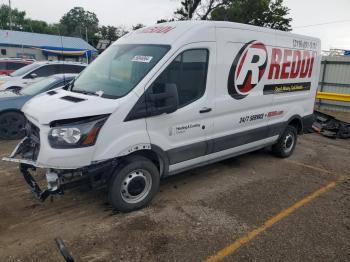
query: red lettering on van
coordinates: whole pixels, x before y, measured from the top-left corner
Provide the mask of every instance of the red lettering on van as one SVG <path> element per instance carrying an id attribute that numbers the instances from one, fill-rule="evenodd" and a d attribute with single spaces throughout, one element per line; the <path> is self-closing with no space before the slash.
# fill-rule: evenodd
<path id="1" fill-rule="evenodd" d="M 303 57 L 301 65 L 300 76 L 300 78 L 305 78 L 308 74 L 308 73 L 310 66 L 310 52 L 308 51 L 304 51 L 303 53 Z"/>
<path id="2" fill-rule="evenodd" d="M 311 54 L 310 65 L 310 67 L 308 77 L 310 78 L 312 76 L 313 68 L 315 58 L 315 54 L 313 51 Z"/>
<path id="3" fill-rule="evenodd" d="M 272 51 L 272 55 L 270 68 L 269 72 L 268 79 L 279 79 L 280 71 L 280 65 L 282 58 L 282 53 L 281 49 L 273 48 Z"/>
<path id="4" fill-rule="evenodd" d="M 306 50 L 303 51 L 288 49 L 272 48 L 272 56 L 271 61 L 268 78 L 269 80 L 276 79 L 290 79 L 311 77 L 315 58 L 314 52 Z"/>
<path id="5" fill-rule="evenodd" d="M 291 63 L 291 61 L 289 60 L 292 55 L 292 50 L 286 49 L 284 51 L 284 55 L 282 69 L 280 78 L 283 79 L 288 79 L 289 77 L 290 72 L 287 71 L 289 67 L 290 69 Z"/>
<path id="6" fill-rule="evenodd" d="M 290 74 L 290 78 L 292 79 L 297 78 L 298 74 L 299 75 L 301 64 L 301 52 L 298 50 L 297 50 L 293 52 L 293 60 Z"/>

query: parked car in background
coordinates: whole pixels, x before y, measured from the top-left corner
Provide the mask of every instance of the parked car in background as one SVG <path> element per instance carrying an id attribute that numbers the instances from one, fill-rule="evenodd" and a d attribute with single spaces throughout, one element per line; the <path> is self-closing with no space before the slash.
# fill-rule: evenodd
<path id="1" fill-rule="evenodd" d="M 10 89 L 21 89 L 39 80 L 43 77 L 46 77 L 57 74 L 62 74 L 66 73 L 77 74 L 81 72 L 88 65 L 83 63 L 60 61 L 53 62 L 51 61 L 40 62 L 36 62 L 21 68 L 12 73 L 8 76 L 0 77 L 0 91 Z"/>
<path id="2" fill-rule="evenodd" d="M 0 139 L 19 139 L 25 135 L 24 129 L 26 121 L 24 116 L 21 111 L 22 106 L 29 100 L 33 97 L 39 94 L 65 85 L 74 79 L 78 74 L 59 74 L 61 75 L 56 75 L 45 78 L 37 82 L 32 84 L 26 88 L 21 90 L 16 90 L 14 89 L 0 92 Z"/>
<path id="3" fill-rule="evenodd" d="M 12 58 L 3 58 L 1 59 L 0 60 L 0 75 L 8 75 L 21 68 L 28 65 L 36 61 L 33 59 Z"/>

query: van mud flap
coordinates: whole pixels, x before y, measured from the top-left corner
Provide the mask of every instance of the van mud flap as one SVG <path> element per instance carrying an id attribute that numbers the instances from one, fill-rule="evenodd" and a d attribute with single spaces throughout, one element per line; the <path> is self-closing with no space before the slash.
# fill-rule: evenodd
<path id="1" fill-rule="evenodd" d="M 33 166 L 26 164 L 21 163 L 20 166 L 20 171 L 25 180 L 30 187 L 32 191 L 35 196 L 39 201 L 44 202 L 50 195 L 55 194 L 59 194 L 64 193 L 60 190 L 54 190 L 54 191 L 47 189 L 43 191 L 41 189 L 38 184 L 29 171 L 30 169 L 34 171 L 37 169 Z"/>

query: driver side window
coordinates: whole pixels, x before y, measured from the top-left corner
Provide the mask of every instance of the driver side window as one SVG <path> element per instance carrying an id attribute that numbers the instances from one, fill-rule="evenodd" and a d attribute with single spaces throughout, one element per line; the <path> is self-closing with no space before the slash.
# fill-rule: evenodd
<path id="1" fill-rule="evenodd" d="M 189 104 L 203 96 L 204 92 L 205 92 L 208 66 L 209 51 L 206 49 L 193 49 L 185 51 L 176 57 L 172 63 L 167 67 L 155 81 L 151 87 L 154 88 L 168 84 L 176 84 L 178 92 L 179 102 L 179 108 Z"/>
<path id="2" fill-rule="evenodd" d="M 45 77 L 53 75 L 58 73 L 57 66 L 55 65 L 45 65 L 35 70 L 26 76 L 25 78 L 31 78 L 31 75 L 36 73 L 37 77 Z"/>

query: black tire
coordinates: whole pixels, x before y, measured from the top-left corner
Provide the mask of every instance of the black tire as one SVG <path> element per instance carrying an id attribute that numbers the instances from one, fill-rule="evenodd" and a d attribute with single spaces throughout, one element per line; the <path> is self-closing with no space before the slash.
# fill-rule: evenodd
<path id="1" fill-rule="evenodd" d="M 0 137 L 1 139 L 12 140 L 23 138 L 25 135 L 25 129 L 24 131 L 26 120 L 24 116 L 24 115 L 18 112 L 10 111 L 12 112 L 7 112 L 0 114 Z"/>
<path id="2" fill-rule="evenodd" d="M 136 156 L 125 159 L 124 161 L 115 171 L 109 182 L 108 198 L 110 203 L 116 210 L 124 212 L 130 212 L 145 207 L 153 198 L 158 191 L 159 188 L 160 178 L 159 172 L 156 166 L 147 158 L 140 156 Z M 142 188 L 144 188 L 142 192 Z"/>
<path id="3" fill-rule="evenodd" d="M 272 146 L 272 153 L 277 156 L 282 158 L 286 158 L 292 155 L 293 152 L 297 143 L 297 131 L 295 127 L 291 126 L 287 126 L 287 127 L 284 132 L 280 137 L 277 143 Z"/>

